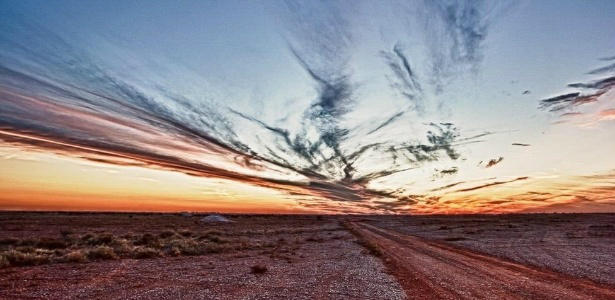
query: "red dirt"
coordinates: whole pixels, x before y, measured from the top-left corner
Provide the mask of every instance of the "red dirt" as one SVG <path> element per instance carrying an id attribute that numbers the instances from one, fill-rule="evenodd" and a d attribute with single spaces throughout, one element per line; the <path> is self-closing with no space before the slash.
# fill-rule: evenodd
<path id="1" fill-rule="evenodd" d="M 408 299 L 577 299 L 581 300 L 598 299 L 615 299 L 615 288 L 589 280 L 577 278 L 556 272 L 520 264 L 499 258 L 456 247 L 446 243 L 433 241 L 410 235 L 394 230 L 363 223 L 350 223 L 364 237 L 380 247 L 392 272 L 405 290 Z"/>
<path id="2" fill-rule="evenodd" d="M 154 300 L 190 300 L 309 299 L 343 299 L 403 300 L 404 293 L 394 277 L 385 273 L 385 266 L 356 243 L 354 237 L 339 226 L 338 219 L 333 217 L 318 219 L 314 216 L 229 216 L 234 222 L 230 224 L 216 225 L 198 223 L 200 216 L 182 217 L 177 215 L 143 214 L 71 214 L 0 213 L 0 237 L 26 238 L 39 237 L 60 237 L 61 231 L 70 231 L 77 235 L 94 232 L 110 232 L 116 235 L 148 233 L 157 234 L 166 229 L 189 230 L 196 234 L 213 229 L 221 231 L 229 238 L 241 237 L 252 243 L 273 243 L 272 247 L 195 256 L 108 260 L 82 263 L 57 263 L 34 266 L 0 268 L 0 300 L 38 299 L 43 300 L 99 299 L 104 300 Z M 256 265 L 266 266 L 267 272 L 255 274 L 251 268 Z"/>

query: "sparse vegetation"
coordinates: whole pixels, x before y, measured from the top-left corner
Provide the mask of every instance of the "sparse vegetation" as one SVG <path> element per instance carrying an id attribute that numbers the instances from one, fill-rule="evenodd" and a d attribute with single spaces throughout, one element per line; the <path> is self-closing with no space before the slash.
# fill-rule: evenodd
<path id="1" fill-rule="evenodd" d="M 117 259 L 118 257 L 113 248 L 112 248 L 108 246 L 97 246 L 93 248 L 92 248 L 87 251 L 87 257 L 91 260 L 102 260 Z"/>
<path id="2" fill-rule="evenodd" d="M 322 237 L 313 235 L 309 237 L 305 240 L 308 242 L 322 242 L 325 240 Z"/>
<path id="3" fill-rule="evenodd" d="M 0 259 L 0 260 L 4 260 L 8 261 L 10 265 L 15 266 L 27 266 L 44 264 L 49 262 L 50 260 L 49 256 L 42 254 L 35 253 L 37 251 L 31 252 L 22 252 L 15 250 L 11 250 L 6 252 L 1 256 L 5 259 Z"/>
<path id="4" fill-rule="evenodd" d="M 223 231 L 215 229 L 198 232 L 189 229 L 177 230 L 166 229 L 157 234 L 150 233 L 138 234 L 124 234 L 120 236 L 107 232 L 76 234 L 72 232 L 60 232 L 60 237 L 56 238 L 43 237 L 39 238 L 0 238 L 0 267 L 35 265 L 50 263 L 81 263 L 98 260 L 109 260 L 123 258 L 132 258 L 143 259 L 167 256 L 173 257 L 184 255 L 188 256 L 227 252 L 241 250 L 273 247 L 275 243 L 264 243 L 242 236 L 229 236 Z"/>
<path id="5" fill-rule="evenodd" d="M 6 257 L 2 256 L 0 256 L 0 268 L 2 268 L 10 266 L 10 263 Z"/>
<path id="6" fill-rule="evenodd" d="M 452 237 L 447 237 L 443 239 L 446 241 L 458 241 L 467 240 L 467 238 L 460 236 L 456 236 Z"/>
<path id="7" fill-rule="evenodd" d="M 372 242 L 366 239 L 353 227 L 352 227 L 348 221 L 344 221 L 341 225 L 354 235 L 357 239 L 357 243 L 367 249 L 370 254 L 379 257 L 383 255 L 383 252 L 379 246 Z"/>
<path id="8" fill-rule="evenodd" d="M 83 263 L 88 261 L 86 255 L 83 250 L 76 250 L 69 252 L 65 257 L 66 261 L 72 263 Z"/>
<path id="9" fill-rule="evenodd" d="M 163 255 L 157 250 L 152 248 L 146 247 L 136 247 L 133 252 L 135 258 L 140 259 L 141 259 L 153 258 L 158 257 Z"/>
<path id="10" fill-rule="evenodd" d="M 38 227 L 27 236 L 18 232 L 10 234 L 11 229 L 22 225 L 11 223 L 1 228 L 7 235 L 0 235 L 0 268 L 7 267 L 56 263 L 85 263 L 96 261 L 131 258 L 140 259 L 163 257 L 192 256 L 236 252 L 247 250 L 261 250 L 268 253 L 272 258 L 284 260 L 291 263 L 299 256 L 296 251 L 300 245 L 307 243 L 325 243 L 331 240 L 342 239 L 339 232 L 344 229 L 328 218 L 323 216 L 290 217 L 282 216 L 233 216 L 237 223 L 228 225 L 193 223 L 192 219 L 156 214 L 113 214 L 94 220 L 86 213 L 83 218 L 75 218 L 70 213 L 55 215 L 61 218 L 70 215 L 64 223 L 55 223 L 46 228 Z M 241 222 L 248 222 L 257 226 L 238 226 Z M 32 214 L 36 220 L 42 216 Z"/>
<path id="11" fill-rule="evenodd" d="M 176 233 L 175 231 L 171 230 L 166 230 L 162 231 L 159 235 L 161 238 L 168 238 L 175 235 Z"/>
<path id="12" fill-rule="evenodd" d="M 262 265 L 255 265 L 251 267 L 251 272 L 255 274 L 262 274 L 267 272 L 268 270 L 268 268 L 266 266 Z"/>

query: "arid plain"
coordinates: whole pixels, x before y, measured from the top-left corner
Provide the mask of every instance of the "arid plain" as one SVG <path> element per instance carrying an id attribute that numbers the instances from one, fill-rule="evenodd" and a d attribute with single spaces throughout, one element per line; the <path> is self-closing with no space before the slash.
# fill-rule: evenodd
<path id="1" fill-rule="evenodd" d="M 0 212 L 0 299 L 613 299 L 615 295 L 615 214 L 563 214 L 418 216 L 225 215 L 231 223 L 204 223 L 202 214 L 42 213 Z"/>

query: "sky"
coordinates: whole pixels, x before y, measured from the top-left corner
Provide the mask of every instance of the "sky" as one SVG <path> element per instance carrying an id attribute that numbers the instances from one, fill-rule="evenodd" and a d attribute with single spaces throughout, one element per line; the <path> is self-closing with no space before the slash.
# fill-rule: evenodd
<path id="1" fill-rule="evenodd" d="M 0 1 L 0 210 L 193 211 L 268 213 L 382 213 L 389 214 L 549 212 L 615 212 L 615 1 L 397 1 L 359 1 Z"/>

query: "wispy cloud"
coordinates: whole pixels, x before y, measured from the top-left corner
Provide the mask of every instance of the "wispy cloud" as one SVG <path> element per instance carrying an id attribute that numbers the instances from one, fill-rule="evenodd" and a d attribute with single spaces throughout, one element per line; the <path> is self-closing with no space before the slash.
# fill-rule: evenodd
<path id="1" fill-rule="evenodd" d="M 266 107 L 275 118 L 249 105 L 237 105 L 233 101 L 234 90 L 173 63 L 158 64 L 157 58 L 130 52 L 122 43 L 97 36 L 91 40 L 34 26 L 14 23 L 0 30 L 0 139 L 3 143 L 33 151 L 45 151 L 108 164 L 168 170 L 201 177 L 216 178 L 274 189 L 300 200 L 300 205 L 326 211 L 375 211 L 380 212 L 435 211 L 436 206 L 446 206 L 444 192 L 470 194 L 530 179 L 524 174 L 504 174 L 498 165 L 508 153 L 480 153 L 481 157 L 494 158 L 477 168 L 476 159 L 467 148 L 487 145 L 495 135 L 504 132 L 493 129 L 468 132 L 460 125 L 468 116 L 445 117 L 439 104 L 445 101 L 443 92 L 454 79 L 479 71 L 485 55 L 485 43 L 500 9 L 489 2 L 475 1 L 416 2 L 419 13 L 399 13 L 405 18 L 417 18 L 427 40 L 408 40 L 404 33 L 394 32 L 393 43 L 369 44 L 370 53 L 357 52 L 357 44 L 364 42 L 353 16 L 354 2 L 284 1 L 280 13 L 283 25 L 276 28 L 283 37 L 273 59 L 283 62 L 275 65 L 301 83 L 280 81 L 278 71 L 258 70 L 264 74 L 275 73 L 275 96 L 264 92 L 249 99 L 262 103 L 271 97 L 289 104 Z M 601 78 L 567 86 L 578 91 L 541 100 L 541 109 L 557 112 L 595 101 L 614 87 L 611 58 L 605 58 L 609 65 L 589 72 Z M 615 114 L 608 108 L 598 114 L 599 121 L 611 120 Z M 353 59 L 360 54 L 371 57 L 353 65 Z M 432 185 L 415 192 L 420 180 Z M 387 106 L 368 102 L 381 97 Z M 504 205 L 509 200 L 495 199 L 492 204 Z M 230 76 L 219 80 L 237 84 Z M 536 146 L 522 150 L 530 153 L 540 143 L 531 143 Z M 417 180 L 405 178 L 409 174 L 421 178 Z M 152 177 L 144 176 L 137 179 L 149 181 Z M 530 144 L 512 143 L 526 148 Z M 511 139 L 504 143 L 510 149 Z"/>
<path id="2" fill-rule="evenodd" d="M 424 28 L 431 58 L 430 69 L 431 80 L 436 92 L 442 91 L 450 78 L 463 70 L 477 71 L 484 58 L 483 47 L 492 23 L 499 13 L 509 5 L 502 2 L 496 5 L 485 1 L 424 1 L 425 12 L 423 16 Z"/>
<path id="3" fill-rule="evenodd" d="M 597 102 L 600 98 L 615 87 L 615 77 L 612 73 L 611 76 L 605 77 L 587 82 L 583 83 L 574 83 L 568 84 L 568 88 L 574 88 L 581 91 L 567 93 L 548 98 L 543 99 L 539 101 L 539 109 L 546 110 L 552 112 L 557 112 L 565 110 L 571 110 L 577 107 L 585 104 Z M 595 75 L 614 72 L 613 64 L 590 71 L 588 74 Z"/>
<path id="4" fill-rule="evenodd" d="M 456 144 L 460 130 L 451 123 L 429 124 L 424 137 L 417 136 L 398 141 L 378 142 L 355 145 L 345 144 L 348 134 L 364 134 L 342 126 L 342 121 L 353 106 L 354 92 L 351 73 L 345 67 L 344 56 L 351 39 L 342 17 L 327 10 L 325 19 L 300 18 L 289 44 L 292 54 L 314 84 L 316 95 L 303 113 L 299 131 L 268 123 L 241 111 L 198 101 L 151 76 L 136 78 L 119 76 L 114 66 L 93 58 L 83 49 L 51 32 L 44 32 L 44 39 L 33 30 L 21 28 L 23 36 L 36 36 L 36 46 L 16 57 L 17 49 L 26 49 L 25 39 L 5 40 L 0 63 L 0 138 L 6 143 L 79 157 L 94 161 L 120 165 L 133 165 L 177 171 L 191 175 L 227 179 L 280 190 L 292 194 L 348 202 L 390 197 L 395 198 L 405 197 L 403 191 L 393 193 L 366 188 L 371 181 L 423 166 L 431 162 L 446 160 L 456 161 L 460 156 Z M 236 120 L 249 121 L 249 128 L 257 129 L 256 140 L 240 139 L 235 126 Z M 393 51 L 405 76 L 414 76 L 408 61 L 399 47 Z M 366 134 L 385 129 L 404 114 L 400 111 Z M 365 168 L 366 158 L 383 157 L 378 168 Z M 328 29 L 316 34 L 306 32 L 315 27 Z M 408 83 L 420 90 L 419 83 L 408 77 Z M 455 167 L 438 172 L 451 175 Z M 304 14 L 304 10 L 291 10 L 293 14 Z"/>

